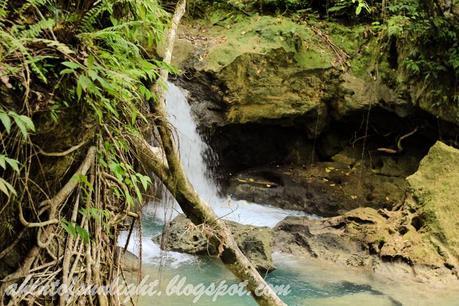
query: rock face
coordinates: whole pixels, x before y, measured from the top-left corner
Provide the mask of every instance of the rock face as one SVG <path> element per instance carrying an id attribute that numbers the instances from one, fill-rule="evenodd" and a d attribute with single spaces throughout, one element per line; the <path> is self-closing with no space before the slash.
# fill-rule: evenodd
<path id="1" fill-rule="evenodd" d="M 218 74 L 226 89 L 224 96 L 224 102 L 228 105 L 226 116 L 228 123 L 238 123 L 257 122 L 283 118 L 293 118 L 302 116 L 312 111 L 320 112 L 321 103 L 327 92 L 327 87 L 338 76 L 328 67 L 320 67 L 313 63 L 309 66 L 301 64 L 293 52 L 287 52 L 282 48 L 270 50 L 267 54 L 244 54 L 239 56 L 229 65 L 221 70 Z"/>
<path id="2" fill-rule="evenodd" d="M 242 172 L 232 178 L 227 192 L 234 197 L 257 203 L 263 203 L 286 209 L 300 210 L 304 212 L 321 216 L 335 216 L 358 207 L 389 208 L 402 205 L 407 188 L 407 184 L 404 178 L 395 176 L 379 175 L 368 169 L 363 169 L 359 166 L 354 166 L 341 162 L 320 162 L 303 168 L 291 168 L 287 167 L 254 169 Z"/>
<path id="3" fill-rule="evenodd" d="M 211 105 L 203 101 L 202 97 L 196 98 L 198 104 L 195 108 L 199 118 L 207 118 L 209 113 L 216 112 L 221 116 L 214 116 L 215 122 L 203 121 L 202 125 L 215 124 L 238 124 L 268 122 L 274 120 L 285 119 L 289 120 L 301 117 L 319 117 L 325 119 L 325 102 L 340 94 L 341 73 L 339 72 L 341 61 L 340 56 L 334 52 L 333 48 L 323 42 L 323 37 L 317 34 L 314 29 L 294 22 L 287 17 L 255 16 L 241 16 L 236 22 L 230 18 L 221 20 L 218 26 L 202 24 L 198 27 L 192 24 L 182 26 L 182 37 L 188 38 L 194 43 L 195 51 L 185 66 L 193 72 L 193 78 L 187 88 L 198 96 L 196 84 L 206 87 L 206 91 L 211 93 Z M 317 124 L 313 120 L 304 123 L 312 132 Z M 319 124 L 322 128 L 326 120 L 321 120 Z M 178 58 L 176 62 L 184 62 Z"/>
<path id="4" fill-rule="evenodd" d="M 277 225 L 276 246 L 284 251 L 317 257 L 351 266 L 367 266 L 376 269 L 375 263 L 384 262 L 402 262 L 411 266 L 421 280 L 438 277 L 458 280 L 458 239 L 459 231 L 457 198 L 459 191 L 459 150 L 439 142 L 431 148 L 429 153 L 422 161 L 418 171 L 408 178 L 411 189 L 411 193 L 400 209 L 392 210 L 365 208 L 358 208 L 336 217 L 317 220 L 299 217 L 289 217 Z"/>
<path id="5" fill-rule="evenodd" d="M 161 235 L 154 238 L 153 239 L 160 243 L 161 249 L 200 255 L 216 255 L 218 251 L 218 245 L 210 244 L 205 234 L 211 229 L 206 227 L 193 225 L 191 221 L 182 215 L 179 215 L 167 225 L 165 232 Z M 243 225 L 233 222 L 225 221 L 231 231 L 238 245 L 241 250 L 255 266 L 260 272 L 269 272 L 275 269 L 272 260 L 272 256 L 273 233 L 271 229 L 264 227 L 258 227 Z"/>
<path id="6" fill-rule="evenodd" d="M 372 58 L 381 51 L 376 39 L 369 37 L 364 26 L 346 26 L 327 21 L 305 23 L 281 16 L 254 15 L 235 18 L 222 18 L 221 13 L 210 8 L 208 14 L 211 22 L 199 19 L 182 26 L 180 38 L 177 42 L 175 62 L 187 72 L 188 89 L 195 95 L 196 111 L 203 125 L 225 124 L 265 123 L 275 120 L 289 120 L 301 118 L 309 133 L 321 133 L 331 120 L 338 120 L 352 113 L 378 107 L 389 110 L 404 118 L 420 109 L 453 124 L 459 124 L 458 107 L 455 103 L 432 103 L 434 99 L 422 84 L 403 85 L 396 82 L 403 77 L 403 73 L 385 62 L 377 67 L 384 78 L 375 77 Z M 400 62 L 412 46 L 400 40 L 399 53 Z M 203 99 L 200 86 L 204 87 L 209 100 Z M 207 120 L 210 113 L 215 113 L 211 121 Z"/>

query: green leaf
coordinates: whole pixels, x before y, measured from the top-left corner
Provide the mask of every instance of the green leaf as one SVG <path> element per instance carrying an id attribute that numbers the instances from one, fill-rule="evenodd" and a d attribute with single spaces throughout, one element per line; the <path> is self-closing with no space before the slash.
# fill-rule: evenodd
<path id="1" fill-rule="evenodd" d="M 70 222 L 62 219 L 61 224 L 64 229 L 68 234 L 73 236 L 74 238 L 77 234 L 75 226 Z"/>
<path id="2" fill-rule="evenodd" d="M 131 178 L 132 184 L 134 188 L 137 198 L 139 202 L 142 202 L 142 195 L 137 183 L 138 181 L 137 177 L 133 175 L 131 175 Z"/>
<path id="3" fill-rule="evenodd" d="M 88 88 L 91 83 L 92 83 L 89 78 L 84 75 L 80 75 L 77 82 L 77 93 L 78 99 L 80 99 L 83 91 L 87 91 Z"/>
<path id="4" fill-rule="evenodd" d="M 16 195 L 17 195 L 16 191 L 12 185 L 2 178 L 0 178 L 0 191 L 1 191 L 7 195 L 7 197 L 10 197 L 11 194 Z"/>
<path id="5" fill-rule="evenodd" d="M 109 166 L 110 169 L 120 182 L 124 181 L 123 180 L 123 176 L 125 173 L 125 172 L 122 167 L 119 163 L 117 163 L 111 162 Z"/>
<path id="6" fill-rule="evenodd" d="M 19 169 L 18 165 L 19 163 L 17 160 L 9 158 L 6 158 L 6 161 L 15 172 L 19 173 Z"/>
<path id="7" fill-rule="evenodd" d="M 0 167 L 3 167 L 1 168 L 6 169 L 6 158 L 8 158 L 4 155 L 1 155 L 0 153 Z"/>
<path id="8" fill-rule="evenodd" d="M 84 243 L 88 243 L 90 240 L 90 236 L 88 231 L 82 228 L 78 225 L 76 225 L 75 228 L 77 235 L 80 236 Z"/>
<path id="9" fill-rule="evenodd" d="M 63 65 L 73 70 L 75 70 L 81 67 L 80 64 L 74 62 L 66 61 L 61 63 L 63 64 L 61 65 Z"/>
<path id="10" fill-rule="evenodd" d="M 96 71 L 92 70 L 88 70 L 87 75 L 88 73 L 88 75 L 93 81 L 97 79 L 98 79 L 98 75 Z"/>
<path id="11" fill-rule="evenodd" d="M 123 194 L 125 195 L 125 199 L 127 204 L 129 207 L 133 207 L 134 206 L 134 202 L 132 197 L 128 192 L 127 194 Z"/>
<path id="12" fill-rule="evenodd" d="M 80 100 L 82 95 L 82 88 L 80 83 L 77 83 L 76 92 L 78 100 Z"/>
<path id="13" fill-rule="evenodd" d="M 6 188 L 6 183 L 7 183 L 4 179 L 0 178 L 0 191 L 2 191 L 7 197 L 11 196 L 9 195 L 9 191 L 7 187 Z"/>
<path id="14" fill-rule="evenodd" d="M 11 129 L 11 120 L 9 116 L 5 113 L 1 111 L 0 112 L 0 120 L 5 128 L 8 134 L 10 133 Z"/>
<path id="15" fill-rule="evenodd" d="M 33 121 L 28 117 L 24 115 L 19 115 L 14 112 L 9 111 L 11 112 L 7 113 L 13 118 L 16 124 L 24 137 L 25 138 L 29 135 L 28 131 L 35 131 L 35 127 Z"/>
<path id="16" fill-rule="evenodd" d="M 138 177 L 144 189 L 144 191 L 147 191 L 148 187 L 152 182 L 150 178 L 150 177 L 142 175 L 143 174 L 137 173 L 137 177 Z"/>
<path id="17" fill-rule="evenodd" d="M 71 69 L 64 69 L 60 71 L 60 75 L 71 74 L 75 73 L 75 70 Z"/>

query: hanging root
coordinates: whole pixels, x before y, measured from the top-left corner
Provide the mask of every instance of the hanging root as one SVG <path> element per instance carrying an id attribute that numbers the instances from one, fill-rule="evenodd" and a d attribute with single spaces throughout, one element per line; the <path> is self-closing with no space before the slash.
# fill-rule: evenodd
<path id="1" fill-rule="evenodd" d="M 397 149 L 385 148 L 378 148 L 377 151 L 390 154 L 397 154 L 403 152 L 404 149 L 402 145 L 402 141 L 407 138 L 413 135 L 418 132 L 418 128 L 417 126 L 414 130 L 400 137 L 397 143 Z"/>

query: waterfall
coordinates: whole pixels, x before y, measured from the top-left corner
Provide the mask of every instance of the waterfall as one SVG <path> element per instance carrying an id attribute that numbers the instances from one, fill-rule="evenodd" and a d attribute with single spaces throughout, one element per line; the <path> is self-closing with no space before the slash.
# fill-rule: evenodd
<path id="1" fill-rule="evenodd" d="M 168 115 L 168 121 L 175 130 L 177 137 L 177 143 L 181 160 L 188 178 L 199 195 L 208 203 L 217 203 L 222 201 L 218 195 L 218 189 L 208 170 L 204 156 L 205 152 L 212 152 L 197 131 L 197 127 L 192 116 L 191 108 L 187 101 L 186 92 L 169 82 L 166 97 L 166 107 Z"/>
<path id="2" fill-rule="evenodd" d="M 202 138 L 198 132 L 196 123 L 193 118 L 191 108 L 187 100 L 187 92 L 172 83 L 168 83 L 168 90 L 166 95 L 168 119 L 175 133 L 180 156 L 186 173 L 191 183 L 200 196 L 210 205 L 217 215 L 223 219 L 250 225 L 272 227 L 289 215 L 305 215 L 301 212 L 285 210 L 268 206 L 251 203 L 241 200 L 235 200 L 219 195 L 217 184 L 211 176 L 204 155 L 212 155 L 212 151 Z M 175 199 L 165 190 L 160 201 L 151 203 L 144 208 L 144 216 L 148 221 L 143 221 L 142 253 L 145 261 L 153 264 L 164 263 L 165 258 L 169 265 L 173 267 L 194 260 L 194 256 L 173 252 L 162 252 L 159 246 L 152 241 L 151 237 L 160 233 L 162 227 L 158 227 L 158 224 L 163 224 L 173 219 L 181 210 Z M 138 233 L 134 232 L 128 248 L 133 254 L 138 254 L 139 240 Z M 127 238 L 127 233 L 121 233 L 118 242 L 119 246 L 124 246 Z"/>
<path id="3" fill-rule="evenodd" d="M 171 83 L 168 83 L 168 89 L 166 97 L 167 104 L 168 120 L 175 129 L 180 156 L 186 173 L 191 183 L 200 196 L 209 204 L 219 217 L 244 224 L 272 227 L 288 215 L 304 215 L 300 212 L 296 211 L 290 211 L 249 202 L 241 200 L 236 200 L 219 195 L 217 184 L 210 174 L 205 158 L 206 153 L 212 152 L 208 145 L 204 142 L 197 129 L 197 125 L 193 118 L 191 108 L 187 100 L 187 92 Z M 154 213 L 156 217 L 166 221 L 176 215 L 181 211 L 174 199 L 167 197 L 170 201 L 161 201 L 161 203 L 154 203 L 146 209 L 147 212 Z"/>

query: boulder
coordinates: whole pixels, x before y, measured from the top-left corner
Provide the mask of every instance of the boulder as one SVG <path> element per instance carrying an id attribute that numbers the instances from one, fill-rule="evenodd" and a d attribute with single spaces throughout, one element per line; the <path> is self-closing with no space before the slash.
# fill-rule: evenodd
<path id="1" fill-rule="evenodd" d="M 417 227 L 425 226 L 432 239 L 438 240 L 450 251 L 453 256 L 459 259 L 459 150 L 438 141 L 430 150 L 428 154 L 421 162 L 418 171 L 411 176 L 407 178 L 417 203 L 420 207 Z"/>
<path id="2" fill-rule="evenodd" d="M 122 270 L 128 272 L 136 272 L 139 270 L 140 264 L 140 259 L 138 256 L 127 250 L 124 253 L 124 248 L 118 246 L 116 249 L 116 254 L 121 253 L 120 265 Z"/>
<path id="3" fill-rule="evenodd" d="M 327 87 L 335 83 L 338 87 L 337 75 L 331 70 L 331 66 L 321 67 L 311 63 L 311 67 L 302 65 L 294 52 L 289 52 L 282 48 L 269 51 L 265 54 L 243 54 L 239 56 L 229 65 L 223 68 L 218 74 L 219 78 L 225 86 L 224 101 L 227 105 L 226 119 L 230 123 L 265 122 L 269 120 L 285 118 L 293 118 L 305 115 L 310 112 L 317 114 L 323 112 L 323 99 L 329 91 Z"/>
<path id="4" fill-rule="evenodd" d="M 309 133 L 318 132 L 326 125 L 327 109 L 326 103 L 341 94 L 341 75 L 338 55 L 322 41 L 322 37 L 316 33 L 315 29 L 294 22 L 287 17 L 259 16 L 242 16 L 236 22 L 230 18 L 221 20 L 218 25 L 212 24 L 202 24 L 197 27 L 192 24 L 186 24 L 181 27 L 182 35 L 193 42 L 195 51 L 190 57 L 188 70 L 192 76 L 184 86 L 191 92 L 191 99 L 204 106 L 193 108 L 204 127 L 209 125 L 206 114 L 215 112 L 213 124 L 228 124 L 264 123 L 276 120 L 293 120 L 301 118 Z M 202 93 L 201 86 L 206 87 L 205 94 Z"/>
<path id="5" fill-rule="evenodd" d="M 167 250 L 192 254 L 214 256 L 218 254 L 218 245 L 209 242 L 207 235 L 212 230 L 204 225 L 196 226 L 188 219 L 183 215 L 179 215 L 168 223 L 163 234 L 153 238 L 154 241 L 160 243 L 162 249 Z M 266 227 L 258 227 L 239 224 L 235 222 L 225 221 L 232 233 L 238 245 L 241 250 L 255 266 L 260 272 L 269 272 L 275 269 L 272 259 L 272 255 L 273 233 L 271 229 Z"/>

